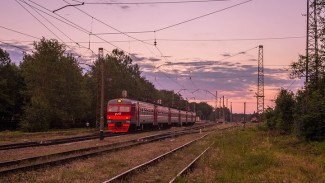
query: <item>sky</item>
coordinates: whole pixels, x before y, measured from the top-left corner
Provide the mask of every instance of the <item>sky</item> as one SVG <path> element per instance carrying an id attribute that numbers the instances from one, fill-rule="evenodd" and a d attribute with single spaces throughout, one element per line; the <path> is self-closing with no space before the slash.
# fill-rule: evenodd
<path id="1" fill-rule="evenodd" d="M 293 62 L 298 60 L 300 54 L 305 54 L 306 30 L 306 0 L 198 0 L 194 2 L 189 0 L 83 0 L 58 0 L 54 1 L 42 0 L 2 0 L 0 8 L 0 47 L 10 53 L 12 61 L 18 64 L 22 61 L 22 50 L 29 54 L 33 49 L 33 41 L 37 41 L 43 37 L 47 39 L 56 39 L 67 45 L 67 52 L 73 53 L 83 67 L 87 70 L 87 65 L 95 61 L 98 48 L 104 48 L 104 53 L 108 54 L 115 48 L 123 50 L 130 55 L 134 63 L 139 65 L 143 76 L 155 85 L 157 89 L 173 90 L 190 101 L 201 102 L 206 102 L 215 107 L 215 94 L 217 90 L 218 104 L 221 96 L 228 100 L 228 108 L 232 104 L 233 113 L 242 113 L 246 101 L 246 113 L 253 113 L 256 109 L 257 71 L 259 45 L 263 45 L 265 107 L 274 107 L 274 101 L 278 92 L 282 88 L 291 90 L 295 92 L 303 87 L 303 79 L 290 79 L 289 65 Z M 151 3 L 153 2 L 179 2 L 177 3 Z"/>

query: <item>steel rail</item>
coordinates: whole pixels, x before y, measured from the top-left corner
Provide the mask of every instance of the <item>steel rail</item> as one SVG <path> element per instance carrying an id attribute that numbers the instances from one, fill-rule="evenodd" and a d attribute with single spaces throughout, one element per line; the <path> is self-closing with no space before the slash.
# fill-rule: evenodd
<path id="1" fill-rule="evenodd" d="M 57 156 L 67 155 L 75 153 L 79 153 L 89 151 L 103 148 L 107 148 L 125 144 L 128 143 L 147 140 L 151 138 L 159 137 L 169 135 L 169 136 L 172 135 L 172 132 L 167 132 L 169 133 L 165 133 L 147 136 L 133 139 L 121 142 L 118 142 L 110 144 L 99 146 L 84 148 L 77 149 L 73 150 L 67 151 L 51 154 L 46 155 L 38 156 L 31 157 L 18 159 L 0 162 L 0 167 L 8 166 L 16 164 L 20 164 L 24 162 L 28 162 L 35 161 L 41 159 L 46 159 L 51 158 Z M 180 131 L 179 131 L 177 132 L 182 132 Z"/>
<path id="2" fill-rule="evenodd" d="M 0 171 L 0 175 L 5 175 L 11 173 L 19 171 L 23 171 L 31 169 L 35 169 L 48 165 L 56 165 L 66 163 L 77 159 L 86 158 L 104 153 L 111 152 L 136 146 L 139 145 L 169 138 L 188 134 L 193 133 L 200 133 L 198 132 L 190 132 L 188 128 L 183 130 L 177 131 L 177 133 L 171 132 L 156 135 L 152 135 L 145 137 L 138 138 L 123 142 L 106 145 L 108 147 L 114 146 L 121 145 L 121 146 L 116 147 L 92 152 L 83 154 L 84 155 L 78 155 L 71 157 L 58 159 L 56 160 L 52 160 L 40 163 L 24 166 L 20 166 L 20 167 L 3 170 Z M 16 164 L 18 164 L 25 161 L 34 161 L 39 159 L 52 157 L 61 155 L 65 155 L 69 154 L 76 153 L 78 150 L 74 150 L 70 151 L 54 154 L 41 156 L 16 160 L 6 162 L 2 162 L 1 166 L 11 165 Z M 84 151 L 85 151 L 92 148 L 87 148 L 83 149 L 79 149 L 79 150 Z M 126 144 L 128 143 L 132 143 L 133 141 L 133 144 Z M 96 147 L 93 148 L 96 149 Z M 122 145 L 125 144 L 127 145 Z"/>
<path id="3" fill-rule="evenodd" d="M 139 170 L 149 166 L 155 163 L 171 154 L 176 152 L 176 151 L 180 150 L 197 141 L 207 136 L 209 134 L 206 134 L 183 145 L 172 150 L 157 157 L 144 163 L 139 165 L 124 172 L 108 180 L 103 182 L 104 183 L 113 182 L 117 181 L 122 180 L 131 174 Z"/>
<path id="4" fill-rule="evenodd" d="M 188 170 L 192 168 L 196 162 L 200 159 L 205 152 L 209 150 L 211 146 L 210 146 L 207 148 L 198 156 L 188 165 L 180 172 L 168 183 L 173 183 L 176 179 L 176 178 L 181 176 L 185 174 L 187 174 L 185 173 L 189 171 Z"/>
<path id="5" fill-rule="evenodd" d="M 64 138 L 52 139 L 29 142 L 21 143 L 8 144 L 0 145 L 0 151 L 3 150 L 15 149 L 22 148 L 30 147 L 45 146 L 62 144 L 67 143 L 82 141 L 95 139 L 100 137 L 98 133 L 95 134 L 91 135 L 78 136 L 76 137 Z M 105 138 L 106 137 L 110 137 L 115 136 L 132 134 L 137 133 L 141 133 L 151 131 L 156 131 L 154 130 L 143 130 L 145 131 L 140 131 L 124 133 L 112 133 L 108 132 L 104 133 Z"/>

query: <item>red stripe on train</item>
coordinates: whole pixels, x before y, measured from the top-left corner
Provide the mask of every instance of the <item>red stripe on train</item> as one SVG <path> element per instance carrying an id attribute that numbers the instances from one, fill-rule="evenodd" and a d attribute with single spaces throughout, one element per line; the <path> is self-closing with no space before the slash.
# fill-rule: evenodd
<path id="1" fill-rule="evenodd" d="M 132 116 L 117 116 L 113 115 L 115 116 L 111 115 L 108 115 L 107 118 L 108 120 L 112 119 L 113 120 L 130 120 L 130 117 Z"/>

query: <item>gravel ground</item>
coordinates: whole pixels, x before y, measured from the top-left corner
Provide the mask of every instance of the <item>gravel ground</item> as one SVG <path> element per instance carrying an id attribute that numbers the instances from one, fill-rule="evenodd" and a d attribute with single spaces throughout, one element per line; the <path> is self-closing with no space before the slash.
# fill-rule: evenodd
<path id="1" fill-rule="evenodd" d="M 50 167 L 34 171 L 23 172 L 2 177 L 0 182 L 101 182 L 109 179 L 122 172 L 152 159 L 179 146 L 203 135 L 205 133 L 199 134 L 194 134 L 152 143 L 139 146 L 132 148 L 111 153 L 107 153 L 103 155 L 82 160 L 75 161 L 61 166 Z M 178 157 L 184 156 L 184 153 L 192 155 L 185 161 L 184 159 L 185 164 L 196 155 L 206 147 L 207 143 L 199 142 L 201 143 L 197 143 L 197 147 L 203 147 L 201 148 L 195 148 L 186 152 L 186 150 L 182 153 L 173 156 L 170 161 L 161 166 L 165 167 L 173 167 L 173 161 L 178 159 Z M 151 176 L 150 181 L 157 179 L 161 179 L 161 177 L 155 177 Z M 156 170 L 152 170 L 152 175 L 155 175 Z M 113 141 L 112 139 L 106 140 L 109 141 Z M 171 172 L 172 175 L 176 170 Z M 184 167 L 183 163 L 180 167 Z M 90 144 L 95 142 L 89 142 Z M 189 152 L 193 151 L 193 153 Z"/>

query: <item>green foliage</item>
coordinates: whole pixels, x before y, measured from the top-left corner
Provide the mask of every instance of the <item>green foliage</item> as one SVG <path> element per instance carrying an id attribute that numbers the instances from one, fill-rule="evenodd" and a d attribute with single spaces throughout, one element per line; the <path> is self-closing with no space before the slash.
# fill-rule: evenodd
<path id="1" fill-rule="evenodd" d="M 294 120 L 293 116 L 294 114 L 294 108 L 295 104 L 294 95 L 292 92 L 282 89 L 281 90 L 275 102 L 276 106 L 274 110 L 272 108 L 268 108 L 265 112 L 264 117 L 266 118 L 268 127 L 273 130 L 277 130 L 288 133 L 292 131 Z"/>
<path id="2" fill-rule="evenodd" d="M 127 98 L 154 103 L 156 103 L 160 98 L 163 106 L 172 107 L 172 97 L 174 94 L 174 108 L 178 108 L 186 111 L 186 106 L 188 106 L 188 102 L 182 98 L 180 94 L 176 94 L 172 91 L 162 90 L 157 90 L 152 83 L 142 76 L 138 65 L 132 63 L 132 59 L 122 51 L 114 49 L 111 54 L 106 56 L 103 60 L 104 66 L 104 88 L 105 98 L 104 102 L 105 104 L 111 99 L 118 98 L 122 97 L 122 91 L 125 90 L 128 92 Z M 99 109 L 100 102 L 97 102 L 97 89 L 100 93 L 101 77 L 101 63 L 97 60 L 91 68 L 91 70 L 87 74 L 88 78 L 87 84 L 90 89 L 91 94 L 92 98 L 92 115 L 95 116 L 96 114 L 96 108 Z M 193 105 L 190 106 L 193 112 Z"/>
<path id="3" fill-rule="evenodd" d="M 0 94 L 0 117 L 1 125 L 16 118 L 19 117 L 22 112 L 22 108 L 21 107 L 23 103 L 23 99 L 22 92 L 25 86 L 21 74 L 20 70 L 15 64 L 11 63 L 8 53 L 0 48 L 0 89 L 1 87 Z"/>
<path id="4" fill-rule="evenodd" d="M 26 94 L 29 98 L 28 102 L 25 108 L 25 117 L 21 124 L 22 129 L 28 131 L 40 131 L 47 130 L 50 128 L 58 128 L 67 127 L 71 124 L 75 123 L 77 119 L 81 119 L 88 115 L 90 99 L 89 94 L 86 89 L 84 78 L 76 60 L 70 55 L 65 53 L 65 47 L 56 40 L 45 40 L 44 38 L 39 42 L 35 42 L 34 45 L 36 51 L 31 55 L 25 55 L 21 67 L 25 82 L 27 86 Z"/>
<path id="5" fill-rule="evenodd" d="M 200 119 L 205 120 L 209 120 L 211 115 L 213 115 L 213 108 L 205 102 L 201 102 L 198 104 L 196 104 L 196 112 L 198 117 L 199 115 Z"/>
<path id="6" fill-rule="evenodd" d="M 310 95 L 310 97 L 309 106 L 307 111 L 305 112 L 301 112 L 296 114 L 295 125 L 295 133 L 299 136 L 304 138 L 307 140 L 315 140 L 320 141 L 325 140 L 325 120 L 324 122 L 325 116 L 325 99 L 324 95 L 321 94 L 321 91 L 317 90 Z"/>

